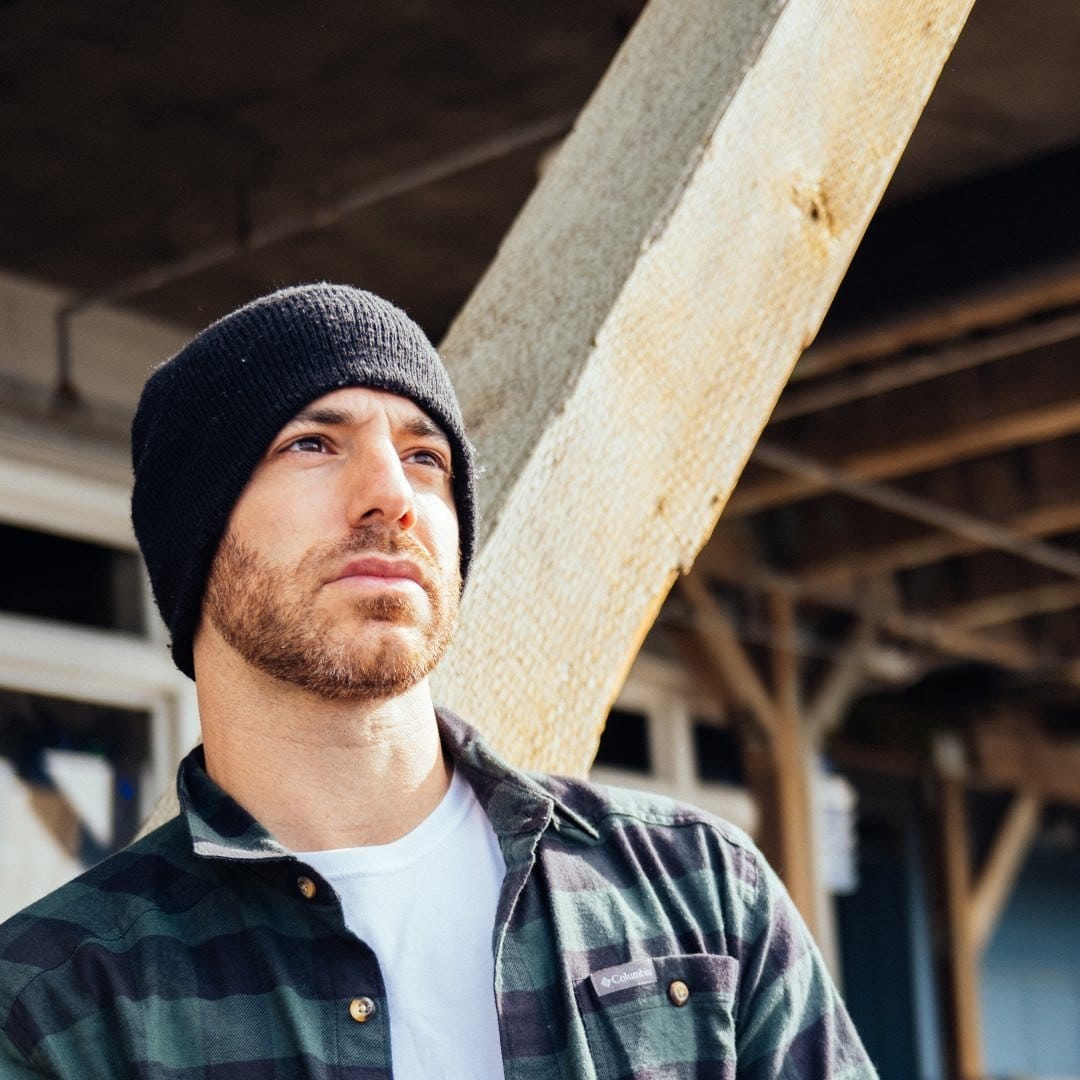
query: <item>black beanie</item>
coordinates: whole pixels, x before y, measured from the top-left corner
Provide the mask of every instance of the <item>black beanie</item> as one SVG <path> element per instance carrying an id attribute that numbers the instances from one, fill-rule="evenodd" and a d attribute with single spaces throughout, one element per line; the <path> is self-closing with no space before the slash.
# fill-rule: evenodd
<path id="1" fill-rule="evenodd" d="M 388 391 L 412 400 L 442 428 L 452 446 L 454 495 L 459 522 L 462 579 L 466 577 L 475 544 L 476 520 L 473 458 L 456 396 L 439 355 L 419 327 L 398 308 L 366 291 L 324 283 L 285 289 L 252 302 L 217 321 L 152 373 L 142 392 L 132 427 L 133 470 L 132 520 L 160 612 L 172 634 L 172 658 L 181 671 L 194 679 L 192 642 L 199 620 L 207 575 L 233 507 L 274 435 L 306 405 L 337 388 L 359 386 Z"/>

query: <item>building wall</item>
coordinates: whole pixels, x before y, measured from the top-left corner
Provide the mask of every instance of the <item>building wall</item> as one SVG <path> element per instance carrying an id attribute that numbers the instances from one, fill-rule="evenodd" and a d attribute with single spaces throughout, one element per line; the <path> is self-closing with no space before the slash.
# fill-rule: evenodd
<path id="1" fill-rule="evenodd" d="M 0 591 L 0 918 L 5 917 L 126 841 L 172 778 L 180 755 L 198 736 L 192 685 L 173 668 L 137 555 L 128 515 L 130 468 L 124 443 L 55 420 L 51 397 L 57 370 L 55 311 L 65 298 L 55 290 L 0 274 L 0 546 L 7 570 Z M 75 373 L 88 416 L 98 425 L 121 431 L 148 370 L 176 349 L 185 336 L 172 327 L 108 310 L 78 317 L 73 324 Z"/>

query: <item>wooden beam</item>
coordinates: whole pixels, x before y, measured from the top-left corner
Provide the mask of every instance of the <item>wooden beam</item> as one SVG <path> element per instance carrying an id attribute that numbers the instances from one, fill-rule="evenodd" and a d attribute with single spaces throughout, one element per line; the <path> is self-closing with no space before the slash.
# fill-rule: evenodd
<path id="1" fill-rule="evenodd" d="M 770 598 L 770 609 L 776 643 L 772 650 L 776 708 L 775 726 L 772 733 L 772 747 L 776 777 L 776 800 L 772 810 L 776 817 L 779 843 L 779 871 L 793 900 L 814 933 L 819 935 L 821 926 L 814 861 L 813 824 L 814 816 L 809 784 L 810 750 L 806 743 L 801 714 L 799 665 L 795 645 L 795 606 L 790 597 L 777 593 Z"/>
<path id="2" fill-rule="evenodd" d="M 970 630 L 977 630 L 999 625 L 1038 615 L 1066 611 L 1080 606 L 1080 583 L 1061 582 L 1044 584 L 983 597 L 936 611 L 934 615 L 949 626 Z"/>
<path id="3" fill-rule="evenodd" d="M 1012 891 L 1040 824 L 1043 802 L 1037 792 L 1021 791 L 1015 795 L 993 844 L 991 851 L 971 893 L 970 928 L 973 949 L 977 955 L 985 950 Z"/>
<path id="4" fill-rule="evenodd" d="M 949 375 L 956 372 L 1080 336 L 1080 311 L 1075 309 L 996 329 L 981 335 L 921 349 L 914 354 L 861 367 L 857 371 L 820 380 L 809 385 L 792 382 L 781 397 L 769 422 L 775 423 Z M 803 367 L 805 357 L 796 368 L 797 373 Z"/>
<path id="5" fill-rule="evenodd" d="M 809 563 L 800 569 L 798 577 L 813 589 L 840 586 L 847 582 L 889 574 L 900 570 L 911 569 L 982 550 L 985 546 L 981 541 L 952 533 L 935 532 L 927 535 L 890 542 L 869 549 L 849 551 L 840 556 Z M 1018 537 L 1031 538 L 1059 535 L 1080 529 L 1080 500 L 1033 508 L 1011 515 L 997 523 L 1001 528 Z"/>
<path id="6" fill-rule="evenodd" d="M 774 692 L 768 690 L 738 638 L 733 627 L 701 580 L 693 575 L 681 579 L 679 589 L 693 611 L 693 628 L 724 695 L 754 715 L 759 738 L 740 732 L 740 745 L 751 791 L 759 809 L 762 826 L 759 842 L 771 864 L 776 868 L 812 931 L 821 932 L 822 918 L 818 903 L 811 824 L 813 817 L 809 786 L 809 759 L 801 715 L 799 659 L 795 647 L 794 605 L 788 597 L 778 594 L 770 600 L 774 626 L 772 656 Z"/>
<path id="7" fill-rule="evenodd" d="M 693 628 L 704 650 L 721 673 L 726 694 L 751 713 L 763 734 L 770 740 L 774 737 L 779 725 L 778 708 L 738 638 L 730 621 L 723 613 L 703 582 L 693 575 L 681 579 L 679 585 L 680 593 L 688 602 L 693 613 Z"/>
<path id="8" fill-rule="evenodd" d="M 993 664 L 1018 672 L 1037 673 L 1080 686 L 1080 671 L 1056 656 L 1041 653 L 1020 642 L 995 639 L 950 626 L 936 619 L 884 608 L 859 594 L 840 594 L 833 590 L 817 588 L 800 579 L 762 568 L 742 574 L 737 584 L 764 592 L 782 591 L 804 601 L 851 614 L 867 624 L 904 640 L 950 656 Z"/>
<path id="9" fill-rule="evenodd" d="M 951 1037 L 945 1040 L 948 1054 L 952 1059 L 952 1074 L 959 1080 L 984 1080 L 979 993 L 978 961 L 973 942 L 970 873 L 970 851 L 964 781 L 960 778 L 943 774 L 939 781 L 942 859 L 945 910 L 947 915 L 947 959 L 949 999 L 952 1026 Z"/>
<path id="10" fill-rule="evenodd" d="M 985 722 L 976 726 L 974 736 L 981 777 L 987 782 L 998 786 L 1035 792 L 1046 799 L 1080 805 L 1080 740 L 1050 739 L 1030 725 L 1017 726 L 1009 722 Z"/>
<path id="11" fill-rule="evenodd" d="M 867 682 L 867 666 L 876 650 L 875 629 L 870 624 L 859 621 L 848 643 L 830 669 L 806 709 L 805 722 L 810 740 L 819 743 L 841 723 L 846 711 Z"/>
<path id="12" fill-rule="evenodd" d="M 1048 313 L 1070 308 L 1080 302 L 1080 257 L 1075 254 L 1020 272 L 1014 264 L 993 284 L 962 285 L 955 291 L 904 311 L 888 312 L 824 335 L 802 356 L 791 378 L 796 382 L 819 378 L 851 365 L 897 355 L 908 350 L 1015 325 L 1024 320 L 1040 320 Z M 921 238 L 928 235 L 925 221 L 916 231 Z"/>
<path id="13" fill-rule="evenodd" d="M 1058 438 L 1080 431 L 1080 398 L 1064 396 L 1051 401 L 999 415 L 981 416 L 968 422 L 942 426 L 931 434 L 871 448 L 858 449 L 828 463 L 828 467 L 856 481 L 879 481 L 938 468 L 1023 445 Z M 759 479 L 740 487 L 731 499 L 726 513 L 735 516 L 755 513 L 822 493 L 833 487 L 825 477 L 811 478 L 789 474 L 771 479 Z M 763 456 L 760 463 L 769 464 Z"/>
<path id="14" fill-rule="evenodd" d="M 1080 556 L 1069 550 L 1019 536 L 993 522 L 913 494 L 898 487 L 858 480 L 845 472 L 792 450 L 761 440 L 754 455 L 763 462 L 800 482 L 819 484 L 830 489 L 931 526 L 943 529 L 985 547 L 1003 551 L 1057 572 L 1080 579 Z"/>
<path id="15" fill-rule="evenodd" d="M 884 6 L 868 0 L 824 8 L 817 0 L 652 0 L 443 344 L 487 473 L 481 488 L 485 523 L 457 638 L 434 688 L 440 698 L 474 720 L 509 758 L 531 766 L 581 773 L 592 759 L 604 717 L 667 590 L 707 538 L 795 360 L 816 329 L 971 5 L 969 0 L 922 0 Z"/>
<path id="16" fill-rule="evenodd" d="M 1080 302 L 1080 252 L 1075 241 L 1080 232 L 1080 210 L 1072 196 L 1080 166 L 1080 148 L 1075 144 L 966 180 L 922 197 L 896 202 L 875 217 L 822 331 L 824 353 L 835 352 L 844 339 L 863 338 L 859 352 L 865 359 L 875 354 L 866 347 L 878 344 L 878 355 L 895 354 L 899 349 L 953 337 Z M 1009 207 L 1006 227 L 1002 227 L 1002 207 Z"/>

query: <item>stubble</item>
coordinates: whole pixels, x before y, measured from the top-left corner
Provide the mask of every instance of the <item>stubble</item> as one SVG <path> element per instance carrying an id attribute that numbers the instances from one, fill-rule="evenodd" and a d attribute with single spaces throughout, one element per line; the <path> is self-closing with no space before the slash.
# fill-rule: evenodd
<path id="1" fill-rule="evenodd" d="M 433 557 L 411 536 L 368 525 L 355 531 L 343 541 L 311 549 L 296 568 L 277 567 L 228 532 L 224 536 L 212 564 L 204 600 L 205 614 L 227 643 L 245 660 L 260 671 L 331 701 L 375 701 L 399 696 L 427 676 L 440 661 L 453 637 L 459 606 L 460 576 L 455 565 L 451 573 L 442 572 Z M 428 610 L 409 595 L 396 593 L 353 598 L 347 619 L 336 618 L 318 605 L 318 594 L 327 573 L 351 557 L 369 554 L 400 555 L 420 566 Z M 408 634 L 350 633 L 349 625 L 356 622 L 409 627 Z"/>

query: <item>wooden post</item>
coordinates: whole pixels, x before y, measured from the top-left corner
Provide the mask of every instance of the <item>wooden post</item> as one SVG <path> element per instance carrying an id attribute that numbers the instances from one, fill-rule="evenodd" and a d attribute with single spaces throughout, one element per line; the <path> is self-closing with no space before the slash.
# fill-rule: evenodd
<path id="1" fill-rule="evenodd" d="M 680 591 L 692 607 L 698 641 L 709 658 L 723 695 L 745 709 L 754 717 L 753 729 L 740 731 L 741 748 L 749 786 L 760 811 L 762 826 L 758 840 L 763 852 L 780 875 L 809 927 L 827 948 L 833 940 L 815 866 L 814 813 L 810 790 L 812 759 L 802 715 L 799 662 L 795 646 L 795 614 L 793 601 L 778 593 L 771 598 L 775 640 L 772 653 L 773 690 L 767 689 L 731 625 L 700 579 L 692 574 L 680 581 Z"/>
<path id="2" fill-rule="evenodd" d="M 457 639 L 435 687 L 439 696 L 479 724 L 507 756 L 529 766 L 582 773 L 591 761 L 605 715 L 666 592 L 706 540 L 799 353 L 812 338 L 971 5 L 971 0 L 855 1 L 840 5 L 811 0 L 652 0 L 443 345 L 487 473 L 480 492 L 486 521 Z"/>
<path id="3" fill-rule="evenodd" d="M 946 1039 L 946 1053 L 950 1063 L 950 1071 L 955 1080 L 980 1080 L 984 1077 L 979 996 L 978 957 L 974 942 L 972 918 L 970 858 L 964 780 L 958 776 L 945 773 L 940 776 L 939 789 L 941 820 L 941 856 L 947 929 L 947 954 L 946 959 L 949 1009 L 952 1019 L 952 1037 Z"/>
<path id="4" fill-rule="evenodd" d="M 795 609 L 790 598 L 781 594 L 772 594 L 770 604 L 775 638 L 772 653 L 777 722 L 773 740 L 777 795 L 775 806 L 780 841 L 782 876 L 793 899 L 815 933 L 820 931 L 821 916 L 814 862 L 813 807 L 810 791 L 810 751 L 806 744 L 801 712 L 798 659 L 795 649 Z"/>

